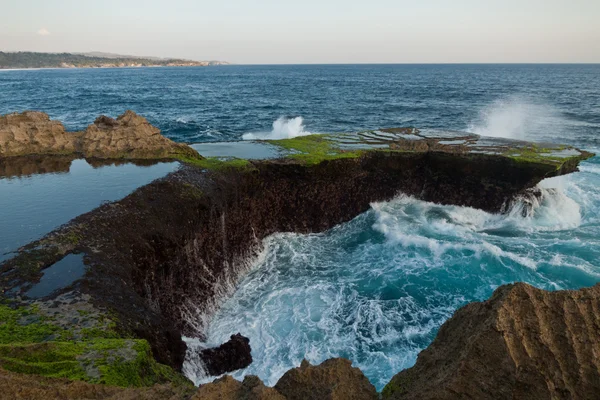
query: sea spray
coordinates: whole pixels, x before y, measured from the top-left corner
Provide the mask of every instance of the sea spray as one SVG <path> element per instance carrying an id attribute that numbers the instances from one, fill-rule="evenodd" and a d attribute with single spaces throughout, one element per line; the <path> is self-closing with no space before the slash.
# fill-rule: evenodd
<path id="1" fill-rule="evenodd" d="M 234 374 L 236 378 L 255 373 L 268 384 L 273 385 L 285 371 L 298 365 L 304 357 L 314 364 L 331 357 L 345 357 L 361 368 L 378 389 L 382 388 L 394 373 L 413 364 L 418 353 L 430 343 L 442 323 L 459 307 L 468 302 L 486 299 L 500 285 L 517 281 L 523 281 L 551 290 L 591 285 L 600 279 L 600 272 L 595 263 L 595 249 L 600 243 L 579 241 L 572 233 L 587 229 L 599 199 L 582 197 L 579 191 L 590 192 L 577 175 L 571 175 L 563 182 L 549 182 L 536 189 L 535 203 L 525 205 L 525 198 L 514 201 L 503 214 L 492 214 L 466 207 L 438 205 L 402 195 L 389 202 L 374 203 L 371 210 L 348 223 L 319 234 L 277 234 L 265 239 L 266 253 L 263 260 L 252 268 L 232 297 L 223 304 L 209 324 L 205 342 L 194 342 L 195 346 L 216 346 L 228 340 L 230 334 L 239 332 L 250 338 L 254 362 L 250 367 Z M 209 378 L 187 374 L 198 383 L 206 382 Z M 188 362 L 188 368 L 193 371 L 193 362 Z M 555 183 L 559 188 L 546 187 Z"/>
<path id="2" fill-rule="evenodd" d="M 281 117 L 274 121 L 271 132 L 261 133 L 247 133 L 243 135 L 243 140 L 270 140 L 285 139 L 309 135 L 313 133 L 305 130 L 303 118 L 299 116 L 292 118 Z"/>
<path id="3" fill-rule="evenodd" d="M 477 119 L 469 124 L 467 130 L 482 136 L 498 137 L 522 140 L 541 140 L 558 136 L 565 129 L 567 122 L 560 111 L 554 107 L 533 100 L 524 96 L 513 95 L 505 98 L 498 99 L 480 110 Z"/>

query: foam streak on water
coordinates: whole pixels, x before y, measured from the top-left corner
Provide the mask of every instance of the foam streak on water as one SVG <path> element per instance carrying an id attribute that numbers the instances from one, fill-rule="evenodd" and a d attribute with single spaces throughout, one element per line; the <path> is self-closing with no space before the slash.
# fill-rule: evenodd
<path id="1" fill-rule="evenodd" d="M 418 353 L 430 343 L 440 326 L 459 307 L 470 301 L 487 299 L 498 285 L 521 280 L 551 290 L 591 285 L 600 279 L 600 270 L 595 261 L 600 255 L 600 239 L 594 234 L 599 226 L 597 211 L 600 204 L 600 189 L 590 186 L 591 180 L 600 184 L 600 177 L 586 173 L 544 183 L 560 189 L 540 188 L 543 197 L 528 204 L 518 200 L 504 215 L 492 214 L 470 208 L 438 205 L 403 195 L 390 202 L 374 203 L 370 211 L 325 233 L 308 235 L 280 234 L 268 238 L 266 256 L 241 283 L 238 290 L 217 313 L 210 325 L 206 346 L 220 345 L 233 333 L 240 332 L 251 339 L 254 361 L 250 367 L 234 375 L 239 378 L 247 374 L 256 374 L 272 386 L 287 369 L 298 365 L 304 357 L 314 363 L 338 356 L 350 358 L 380 390 L 396 371 L 412 366 Z"/>

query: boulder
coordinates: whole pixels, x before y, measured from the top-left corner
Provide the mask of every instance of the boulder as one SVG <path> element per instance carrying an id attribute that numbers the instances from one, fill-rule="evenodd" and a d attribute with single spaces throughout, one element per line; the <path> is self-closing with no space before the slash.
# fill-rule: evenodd
<path id="1" fill-rule="evenodd" d="M 204 364 L 207 373 L 213 376 L 218 376 L 230 372 L 245 368 L 252 363 L 251 346 L 250 348 L 249 339 L 239 334 L 232 335 L 229 341 L 216 348 L 206 349 L 200 351 L 198 355 Z"/>
<path id="2" fill-rule="evenodd" d="M 441 328 L 434 342 L 419 355 L 415 366 L 396 375 L 382 391 L 383 399 L 587 399 L 598 398 L 600 391 L 600 285 L 574 291 L 544 291 L 523 283 L 499 287 L 488 301 L 469 304 L 461 308 Z"/>
<path id="3" fill-rule="evenodd" d="M 46 154 L 54 154 L 58 155 L 63 154 L 73 153 L 75 149 L 76 135 L 66 132 L 63 124 L 57 121 L 51 121 L 48 115 L 42 112 L 28 111 L 21 113 L 16 113 L 0 116 L 0 157 L 9 157 L 13 156 L 35 154 L 39 155 Z"/>
<path id="4" fill-rule="evenodd" d="M 197 152 L 185 144 L 176 143 L 161 135 L 159 129 L 153 126 L 144 118 L 131 111 L 127 111 L 116 119 L 101 115 L 83 132 L 66 132 L 62 123 L 50 120 L 48 114 L 32 111 L 21 112 L 0 116 L 0 157 L 7 157 L 41 155 L 79 155 L 88 158 L 115 159 L 152 159 L 199 158 Z"/>
<path id="5" fill-rule="evenodd" d="M 242 383 L 227 375 L 209 384 L 201 385 L 196 393 L 190 400 L 285 400 L 285 398 L 274 389 L 265 386 L 261 380 L 255 376 L 247 376 Z"/>
<path id="6" fill-rule="evenodd" d="M 193 157 L 198 155 L 187 145 L 176 143 L 161 135 L 159 129 L 153 126 L 143 117 L 129 110 L 120 116 L 116 120 L 106 116 L 101 116 L 84 131 L 78 144 L 78 149 L 85 157 L 94 158 L 109 158 L 148 159 L 172 158 L 181 155 L 185 155 Z"/>
<path id="7" fill-rule="evenodd" d="M 274 388 L 288 400 L 318 399 L 323 400 L 370 400 L 379 398 L 375 388 L 364 375 L 360 369 L 353 367 L 351 361 L 341 358 L 337 358 L 328 360 L 317 366 L 312 365 L 304 359 L 300 367 L 287 371 L 277 383 Z"/>

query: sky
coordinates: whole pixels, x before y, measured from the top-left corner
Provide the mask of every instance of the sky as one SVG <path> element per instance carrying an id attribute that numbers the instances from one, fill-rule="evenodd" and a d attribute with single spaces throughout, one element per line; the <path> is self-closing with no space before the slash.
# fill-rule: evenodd
<path id="1" fill-rule="evenodd" d="M 198 60 L 220 60 L 238 64 L 382 63 L 535 63 L 542 62 L 557 63 L 600 62 L 600 0 L 344 0 L 212 0 L 0 0 L 0 51 L 84 52 L 97 51 L 144 56 L 174 57 Z"/>

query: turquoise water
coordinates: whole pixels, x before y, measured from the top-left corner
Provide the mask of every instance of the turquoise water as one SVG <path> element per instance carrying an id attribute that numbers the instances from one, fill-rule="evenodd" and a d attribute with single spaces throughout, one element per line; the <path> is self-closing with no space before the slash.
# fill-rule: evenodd
<path id="1" fill-rule="evenodd" d="M 329 357 L 349 357 L 380 390 L 393 374 L 414 364 L 418 352 L 430 343 L 442 323 L 467 302 L 487 299 L 498 285 L 521 280 L 549 290 L 589 286 L 600 281 L 600 158 L 596 157 L 583 163 L 581 172 L 544 183 L 544 198 L 526 218 L 519 202 L 505 215 L 494 215 L 467 208 L 440 206 L 401 196 L 390 202 L 374 204 L 370 211 L 327 232 L 313 235 L 278 234 L 265 241 L 266 251 L 212 317 L 206 343 L 190 340 L 191 347 L 219 345 L 237 331 L 249 337 L 253 352 L 254 364 L 234 375 L 255 374 L 273 385 L 285 370 L 298 365 L 304 357 L 315 364 Z M 407 125 L 465 131 L 491 136 L 566 143 L 597 152 L 600 147 L 600 65 L 350 65 L 342 66 L 234 66 L 218 68 L 170 68 L 0 72 L 0 113 L 38 108 L 64 121 L 70 129 L 83 128 L 102 112 L 114 116 L 130 108 L 143 115 L 174 140 L 188 142 L 238 141 L 243 139 L 290 137 L 310 133 L 339 132 Z M 185 367 L 188 375 L 198 382 L 205 381 L 200 367 L 191 357 Z M 207 152 L 231 151 L 228 145 L 203 146 Z M 26 211 L 9 223 L 22 224 L 31 219 Z M 33 188 L 27 196 L 58 196 L 54 192 L 37 192 Z M 0 201 L 5 200 L 5 189 L 0 185 Z"/>
<path id="2" fill-rule="evenodd" d="M 325 233 L 312 235 L 280 234 L 267 239 L 265 253 L 231 298 L 224 303 L 213 319 L 205 346 L 217 345 L 227 340 L 232 332 L 239 332 L 250 338 L 255 363 L 233 376 L 256 374 L 273 385 L 286 370 L 299 364 L 304 357 L 315 364 L 331 357 L 348 357 L 359 367 L 380 390 L 395 373 L 414 364 L 417 354 L 432 341 L 439 327 L 459 307 L 471 301 L 487 299 L 499 285 L 521 280 L 549 290 L 591 286 L 600 280 L 600 161 L 596 159 L 583 165 L 581 173 L 544 182 L 544 186 L 559 187 L 560 191 L 546 190 L 541 204 L 537 205 L 532 216 L 523 219 L 521 205 L 516 205 L 508 215 L 495 215 L 464 207 L 442 206 L 401 196 L 390 202 L 373 204 L 370 211 Z M 200 376 L 198 382 L 206 381 Z"/>

